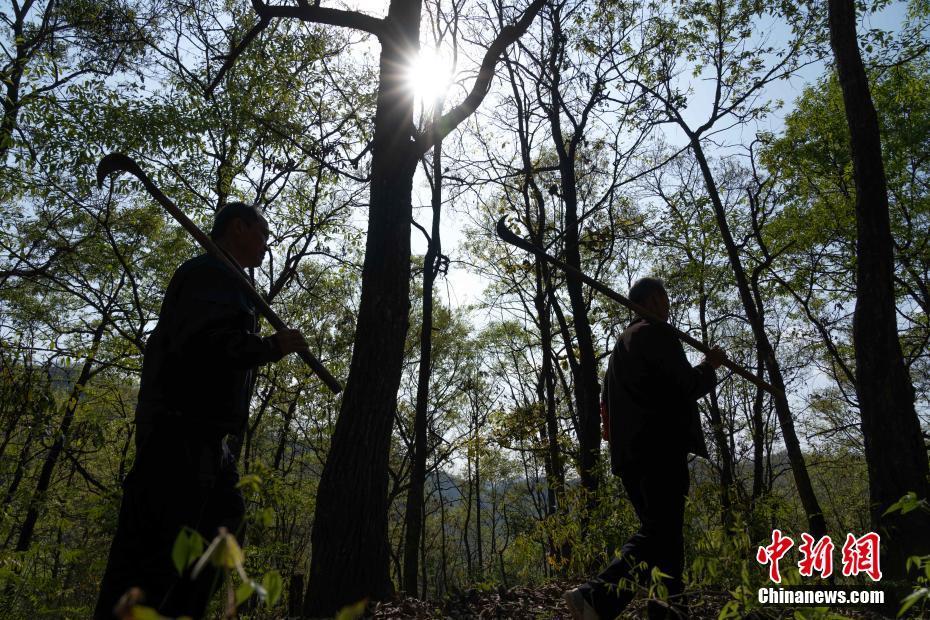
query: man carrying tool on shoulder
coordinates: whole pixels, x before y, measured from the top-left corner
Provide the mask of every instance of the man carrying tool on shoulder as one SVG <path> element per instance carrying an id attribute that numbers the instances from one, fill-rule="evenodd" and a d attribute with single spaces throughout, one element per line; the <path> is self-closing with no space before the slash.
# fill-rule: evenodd
<path id="1" fill-rule="evenodd" d="M 283 329 L 268 337 L 259 337 L 255 305 L 228 265 L 207 253 L 183 263 L 172 276 L 161 309 L 158 322 L 145 348 L 136 416 L 136 459 L 125 481 L 119 519 L 95 611 L 95 619 L 114 618 L 114 607 L 129 588 L 141 588 L 145 604 L 170 617 L 203 615 L 215 586 L 215 571 L 208 567 L 194 580 L 179 576 L 170 557 L 174 541 L 184 526 L 197 531 L 209 542 L 221 526 L 235 533 L 241 524 L 246 509 L 239 489 L 234 442 L 239 442 L 247 421 L 256 367 L 279 360 L 291 352 L 307 352 L 308 345 L 298 330 Z M 218 211 L 209 237 L 241 269 L 260 266 L 267 248 L 268 224 L 256 208 L 242 203 L 230 203 Z"/>
<path id="2" fill-rule="evenodd" d="M 631 584 L 649 587 L 652 567 L 656 567 L 671 578 L 666 581 L 670 606 L 654 601 L 648 603 L 649 619 L 688 617 L 682 600 L 684 551 L 683 528 L 685 500 L 689 489 L 688 452 L 708 458 L 696 401 L 712 390 L 716 382 L 715 370 L 726 360 L 725 353 L 717 347 L 710 349 L 703 361 L 693 368 L 688 362 L 682 344 L 667 325 L 653 323 L 640 316 L 621 335 L 610 358 L 602 392 L 602 410 L 605 438 L 609 440 L 612 472 L 620 477 L 641 523 L 640 529 L 626 542 L 617 558 L 594 579 L 563 594 L 575 620 L 614 619 L 635 595 Z M 670 314 L 670 303 L 662 281 L 654 278 L 644 278 L 634 283 L 628 299 L 667 324 Z M 648 568 L 639 570 L 639 563 L 645 563 Z"/>

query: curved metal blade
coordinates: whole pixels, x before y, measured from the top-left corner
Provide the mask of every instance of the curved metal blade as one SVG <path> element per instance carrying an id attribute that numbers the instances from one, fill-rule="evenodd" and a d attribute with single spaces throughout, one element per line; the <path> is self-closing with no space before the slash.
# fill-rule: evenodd
<path id="1" fill-rule="evenodd" d="M 96 173 L 96 179 L 98 188 L 102 188 L 104 180 L 110 175 L 122 172 L 128 172 L 141 179 L 144 174 L 136 162 L 126 155 L 121 153 L 114 152 L 107 155 L 99 162 Z"/>

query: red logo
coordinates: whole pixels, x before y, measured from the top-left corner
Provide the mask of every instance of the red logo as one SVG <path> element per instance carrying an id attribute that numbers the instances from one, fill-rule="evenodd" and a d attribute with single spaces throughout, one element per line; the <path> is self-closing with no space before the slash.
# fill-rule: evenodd
<path id="1" fill-rule="evenodd" d="M 776 583 L 781 583 L 781 577 L 779 571 L 778 562 L 794 544 L 793 540 L 789 537 L 783 535 L 779 529 L 774 529 L 772 535 L 772 542 L 769 546 L 763 547 L 759 547 L 756 558 L 761 565 L 770 564 L 769 575 L 771 580 Z"/>
<path id="2" fill-rule="evenodd" d="M 879 559 L 880 537 L 878 533 L 870 532 L 858 538 L 853 533 L 848 533 L 842 549 L 842 576 L 856 576 L 863 572 L 876 582 L 882 578 Z M 813 577 L 815 570 L 821 578 L 828 578 L 833 572 L 833 553 L 835 546 L 829 535 L 816 541 L 810 534 L 801 533 L 802 542 L 798 548 L 802 556 L 798 564 L 800 576 Z M 768 545 L 759 547 L 755 559 L 762 565 L 769 565 L 769 577 L 773 583 L 782 583 L 778 563 L 794 545 L 794 541 L 776 528 L 772 533 L 772 542 Z"/>
<path id="3" fill-rule="evenodd" d="M 878 581 L 883 577 L 880 569 L 879 554 L 880 536 L 876 533 L 868 533 L 858 539 L 850 532 L 842 549 L 843 562 L 842 575 L 847 576 L 854 576 L 862 572 L 866 574 L 874 581 Z"/>

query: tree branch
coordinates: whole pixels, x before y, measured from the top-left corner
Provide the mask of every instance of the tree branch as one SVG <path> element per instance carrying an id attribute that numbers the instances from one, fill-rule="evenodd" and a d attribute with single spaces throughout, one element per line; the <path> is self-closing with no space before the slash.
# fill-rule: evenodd
<path id="1" fill-rule="evenodd" d="M 483 59 L 471 91 L 464 101 L 445 114 L 435 123 L 431 124 L 427 131 L 416 138 L 420 153 L 426 153 L 436 142 L 441 140 L 477 109 L 489 91 L 497 63 L 506 48 L 518 40 L 526 31 L 547 0 L 534 0 L 516 23 L 504 27 L 489 47 Z"/>
<path id="2" fill-rule="evenodd" d="M 252 5 L 259 18 L 258 22 L 234 48 L 227 57 L 217 75 L 207 88 L 205 94 L 207 98 L 211 97 L 214 91 L 227 72 L 258 34 L 268 26 L 272 18 L 295 18 L 309 22 L 350 28 L 370 33 L 380 38 L 384 32 L 385 21 L 356 11 L 347 11 L 320 7 L 317 3 L 310 5 L 304 1 L 299 2 L 297 6 L 283 5 L 279 6 L 269 5 L 257 0 L 253 0 Z"/>
<path id="3" fill-rule="evenodd" d="M 215 77 L 205 90 L 205 98 L 211 98 L 216 88 L 238 58 L 245 50 L 258 34 L 262 32 L 270 23 L 270 19 L 262 15 L 257 24 L 251 28 L 243 38 L 226 57 L 226 59 Z"/>
<path id="4" fill-rule="evenodd" d="M 274 6 L 265 4 L 257 0 L 253 0 L 253 6 L 261 19 L 267 19 L 279 17 L 294 18 L 309 22 L 349 28 L 366 32 L 381 38 L 385 31 L 385 20 L 356 11 L 348 11 L 321 7 L 317 4 L 311 5 L 303 2 L 298 6 Z"/>

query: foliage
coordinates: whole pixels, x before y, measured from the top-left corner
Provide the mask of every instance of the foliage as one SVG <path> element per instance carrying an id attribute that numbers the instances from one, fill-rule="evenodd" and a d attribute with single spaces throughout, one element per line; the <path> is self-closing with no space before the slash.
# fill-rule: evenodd
<path id="1" fill-rule="evenodd" d="M 761 81 L 792 75 L 823 51 L 823 23 L 807 3 L 551 2 L 543 24 L 504 56 L 486 107 L 461 136 L 444 141 L 444 204 L 451 216 L 447 271 L 437 280 L 428 407 L 428 453 L 418 594 L 450 604 L 473 591 L 496 597 L 518 585 L 582 580 L 610 559 L 639 523 L 618 479 L 608 475 L 604 444 L 596 495 L 580 487 L 576 385 L 579 352 L 565 276 L 496 241 L 492 226 L 501 216 L 563 257 L 566 251 L 565 199 L 559 149 L 572 144 L 581 267 L 622 293 L 642 274 L 663 276 L 672 295 L 675 323 L 699 339 L 724 345 L 732 359 L 760 373 L 755 338 L 745 321 L 700 165 L 666 128 L 676 109 L 698 135 L 785 376 L 811 476 L 831 533 L 868 529 L 868 466 L 863 456 L 851 339 L 855 230 L 852 167 L 839 85 L 828 73 L 804 90 L 779 128 Z M 15 58 L 19 36 L 30 54 L 0 67 L 5 98 L 0 168 L 0 589 L 0 616 L 13 618 L 86 617 L 92 607 L 119 509 L 121 485 L 134 460 L 134 409 L 143 350 L 174 268 L 200 250 L 134 182 L 123 179 L 97 193 L 93 170 L 102 153 L 119 150 L 138 158 L 160 187 L 205 229 L 218 207 L 233 199 L 257 204 L 270 219 L 272 254 L 254 279 L 287 323 L 300 329 L 336 377 L 345 378 L 351 365 L 366 236 L 361 224 L 370 171 L 366 153 L 375 105 L 374 63 L 350 49 L 354 34 L 273 19 L 206 99 L 204 92 L 228 52 L 256 23 L 249 2 L 149 3 L 71 0 L 34 4 L 18 36 L 10 10 L 3 8 L 3 43 Z M 223 568 L 237 613 L 250 618 L 282 617 L 299 604 L 312 551 L 309 542 L 320 474 L 327 459 L 340 404 L 295 358 L 259 370 L 249 425 L 240 445 L 240 466 L 248 506 L 247 547 L 226 534 L 209 542 L 187 529 L 168 551 L 180 573 L 214 561 Z M 793 533 L 806 527 L 770 399 L 734 377 L 724 375 L 714 397 L 699 403 L 712 458 L 694 466 L 687 515 L 687 583 L 692 593 L 727 596 L 723 618 L 760 611 L 754 592 L 765 579 L 752 551 L 775 525 Z M 892 212 L 900 335 L 923 416 L 930 396 L 928 342 L 930 67 L 922 51 L 927 2 L 911 2 L 910 22 L 897 36 L 868 32 L 872 92 L 879 111 Z M 387 539 L 395 583 L 401 583 L 405 494 L 409 488 L 420 332 L 410 329 L 385 481 L 392 501 Z M 601 367 L 631 313 L 585 290 L 582 298 Z M 485 6 L 448 25 L 449 6 L 427 3 L 438 24 L 468 40 L 509 19 L 513 7 Z M 930 561 L 913 557 L 915 590 L 901 605 L 926 611 Z M 419 272 L 414 268 L 409 324 L 420 325 Z M 457 303 L 466 268 L 485 287 Z M 57 444 L 61 447 L 46 490 L 38 482 Z M 902 513 L 925 506 L 915 495 L 897 504 Z M 831 610 L 797 609 L 798 617 L 829 617 Z M 354 618 L 367 608 L 363 601 L 339 613 Z M 720 84 L 719 99 L 702 85 L 707 78 Z M 29 513 L 36 515 L 33 533 L 22 535 Z M 558 15 L 564 39 L 550 36 Z M 706 110 L 708 125 L 688 123 Z M 9 90 L 21 66 L 19 94 Z M 134 617 L 155 617 L 140 606 Z"/>

